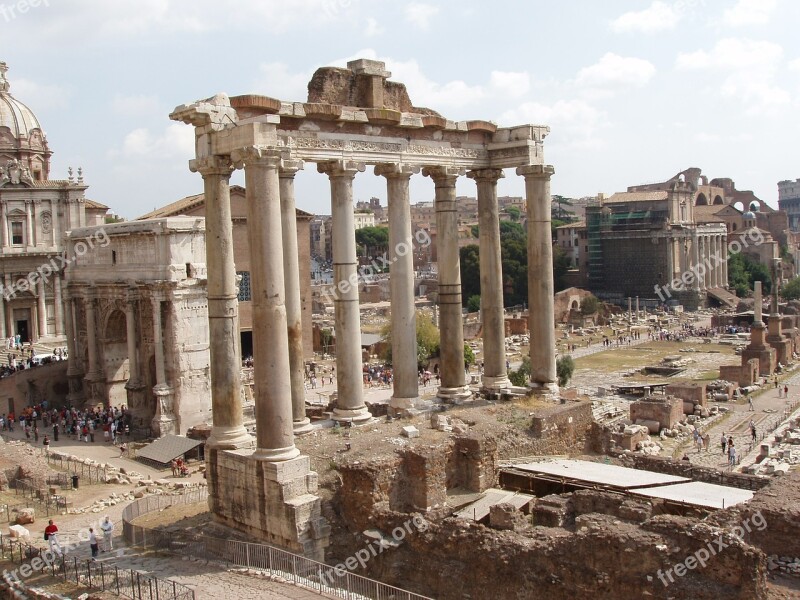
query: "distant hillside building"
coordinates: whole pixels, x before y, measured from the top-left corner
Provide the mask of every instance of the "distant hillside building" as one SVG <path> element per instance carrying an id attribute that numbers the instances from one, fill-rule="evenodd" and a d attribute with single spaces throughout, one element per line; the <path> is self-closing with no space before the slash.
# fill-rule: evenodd
<path id="1" fill-rule="evenodd" d="M 790 229 L 795 232 L 800 232 L 800 177 L 794 181 L 788 180 L 778 182 L 779 198 L 779 208 L 787 213 L 789 222 Z"/>

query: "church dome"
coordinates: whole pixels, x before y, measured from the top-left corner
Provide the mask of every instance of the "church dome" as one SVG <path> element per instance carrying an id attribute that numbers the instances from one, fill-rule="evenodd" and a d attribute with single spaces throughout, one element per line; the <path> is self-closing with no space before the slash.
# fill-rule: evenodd
<path id="1" fill-rule="evenodd" d="M 748 211 L 743 214 L 743 218 L 746 220 L 755 220 L 756 218 L 755 214 L 751 211 Z"/>
<path id="2" fill-rule="evenodd" d="M 38 180 L 48 180 L 51 152 L 39 121 L 33 112 L 24 104 L 12 96 L 10 92 L 10 84 L 6 76 L 8 69 L 6 63 L 0 61 L 0 162 L 4 164 L 10 161 L 16 161 L 30 172 L 33 179 Z"/>

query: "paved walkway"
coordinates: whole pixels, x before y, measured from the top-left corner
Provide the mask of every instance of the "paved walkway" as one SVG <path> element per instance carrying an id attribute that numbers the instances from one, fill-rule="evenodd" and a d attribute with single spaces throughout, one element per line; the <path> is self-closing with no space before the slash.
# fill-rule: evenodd
<path id="1" fill-rule="evenodd" d="M 730 410 L 728 414 L 703 431 L 710 435 L 709 451 L 697 451 L 691 439 L 671 448 L 678 454 L 686 453 L 691 463 L 697 465 L 716 468 L 728 468 L 727 454 L 722 454 L 721 441 L 722 432 L 734 438 L 734 443 L 741 465 L 751 464 L 759 451 L 759 442 L 753 443 L 749 425 L 751 420 L 755 423 L 758 437 L 770 433 L 775 424 L 785 419 L 787 407 L 792 403 L 800 401 L 800 373 L 796 369 L 780 380 L 779 389 L 775 389 L 771 384 L 753 397 L 754 410 L 750 411 L 748 401 L 711 403 L 726 407 Z M 785 384 L 789 386 L 788 398 L 779 397 L 778 392 Z"/>

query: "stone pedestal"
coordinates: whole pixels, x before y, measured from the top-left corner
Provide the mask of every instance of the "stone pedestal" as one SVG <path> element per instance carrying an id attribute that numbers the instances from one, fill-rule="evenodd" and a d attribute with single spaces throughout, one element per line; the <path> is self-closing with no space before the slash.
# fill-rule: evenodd
<path id="1" fill-rule="evenodd" d="M 792 362 L 792 342 L 783 335 L 781 317 L 779 314 L 771 314 L 768 321 L 768 327 L 766 341 L 776 352 L 776 363 L 786 366 Z"/>
<path id="2" fill-rule="evenodd" d="M 156 412 L 150 424 L 153 437 L 161 437 L 168 434 L 177 434 L 179 430 L 177 420 L 173 410 L 173 392 L 172 388 L 166 385 L 159 385 L 153 388 L 153 393 L 155 397 L 156 407 Z"/>
<path id="3" fill-rule="evenodd" d="M 762 376 L 768 376 L 773 373 L 776 365 L 776 353 L 775 349 L 766 344 L 766 328 L 762 322 L 755 322 L 751 328 L 751 343 L 742 351 L 742 366 L 752 359 L 757 359 L 759 362 L 759 374 Z"/>
<path id="4" fill-rule="evenodd" d="M 330 527 L 322 515 L 320 499 L 317 495 L 317 474 L 310 470 L 310 459 L 306 456 L 279 462 L 270 462 L 256 459 L 244 450 L 220 450 L 212 449 L 207 452 L 207 478 L 209 490 L 209 507 L 216 521 L 252 536 L 253 541 L 263 541 L 318 561 L 324 561 L 324 549 L 329 544 Z"/>

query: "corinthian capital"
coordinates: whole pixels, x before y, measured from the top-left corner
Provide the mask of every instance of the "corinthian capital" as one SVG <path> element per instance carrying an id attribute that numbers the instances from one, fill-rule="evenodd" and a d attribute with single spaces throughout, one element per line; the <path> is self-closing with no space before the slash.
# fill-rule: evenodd
<path id="1" fill-rule="evenodd" d="M 350 160 L 335 160 L 331 161 L 323 162 L 317 164 L 317 169 L 319 173 L 325 174 L 332 178 L 337 177 L 354 178 L 357 173 L 365 171 L 366 167 L 364 163 Z"/>
<path id="2" fill-rule="evenodd" d="M 219 175 L 225 177 L 229 177 L 234 170 L 229 156 L 211 156 L 203 158 L 194 159 L 189 162 L 191 172 L 198 172 L 203 176 Z"/>
<path id="3" fill-rule="evenodd" d="M 416 174 L 420 172 L 420 166 L 395 163 L 381 163 L 374 166 L 374 174 L 377 176 L 383 176 L 387 178 L 410 178 L 411 175 Z"/>
<path id="4" fill-rule="evenodd" d="M 467 172 L 467 177 L 476 181 L 477 182 L 488 182 L 495 183 L 500 179 L 504 177 L 503 169 L 497 169 L 487 168 L 485 169 L 472 170 Z"/>

